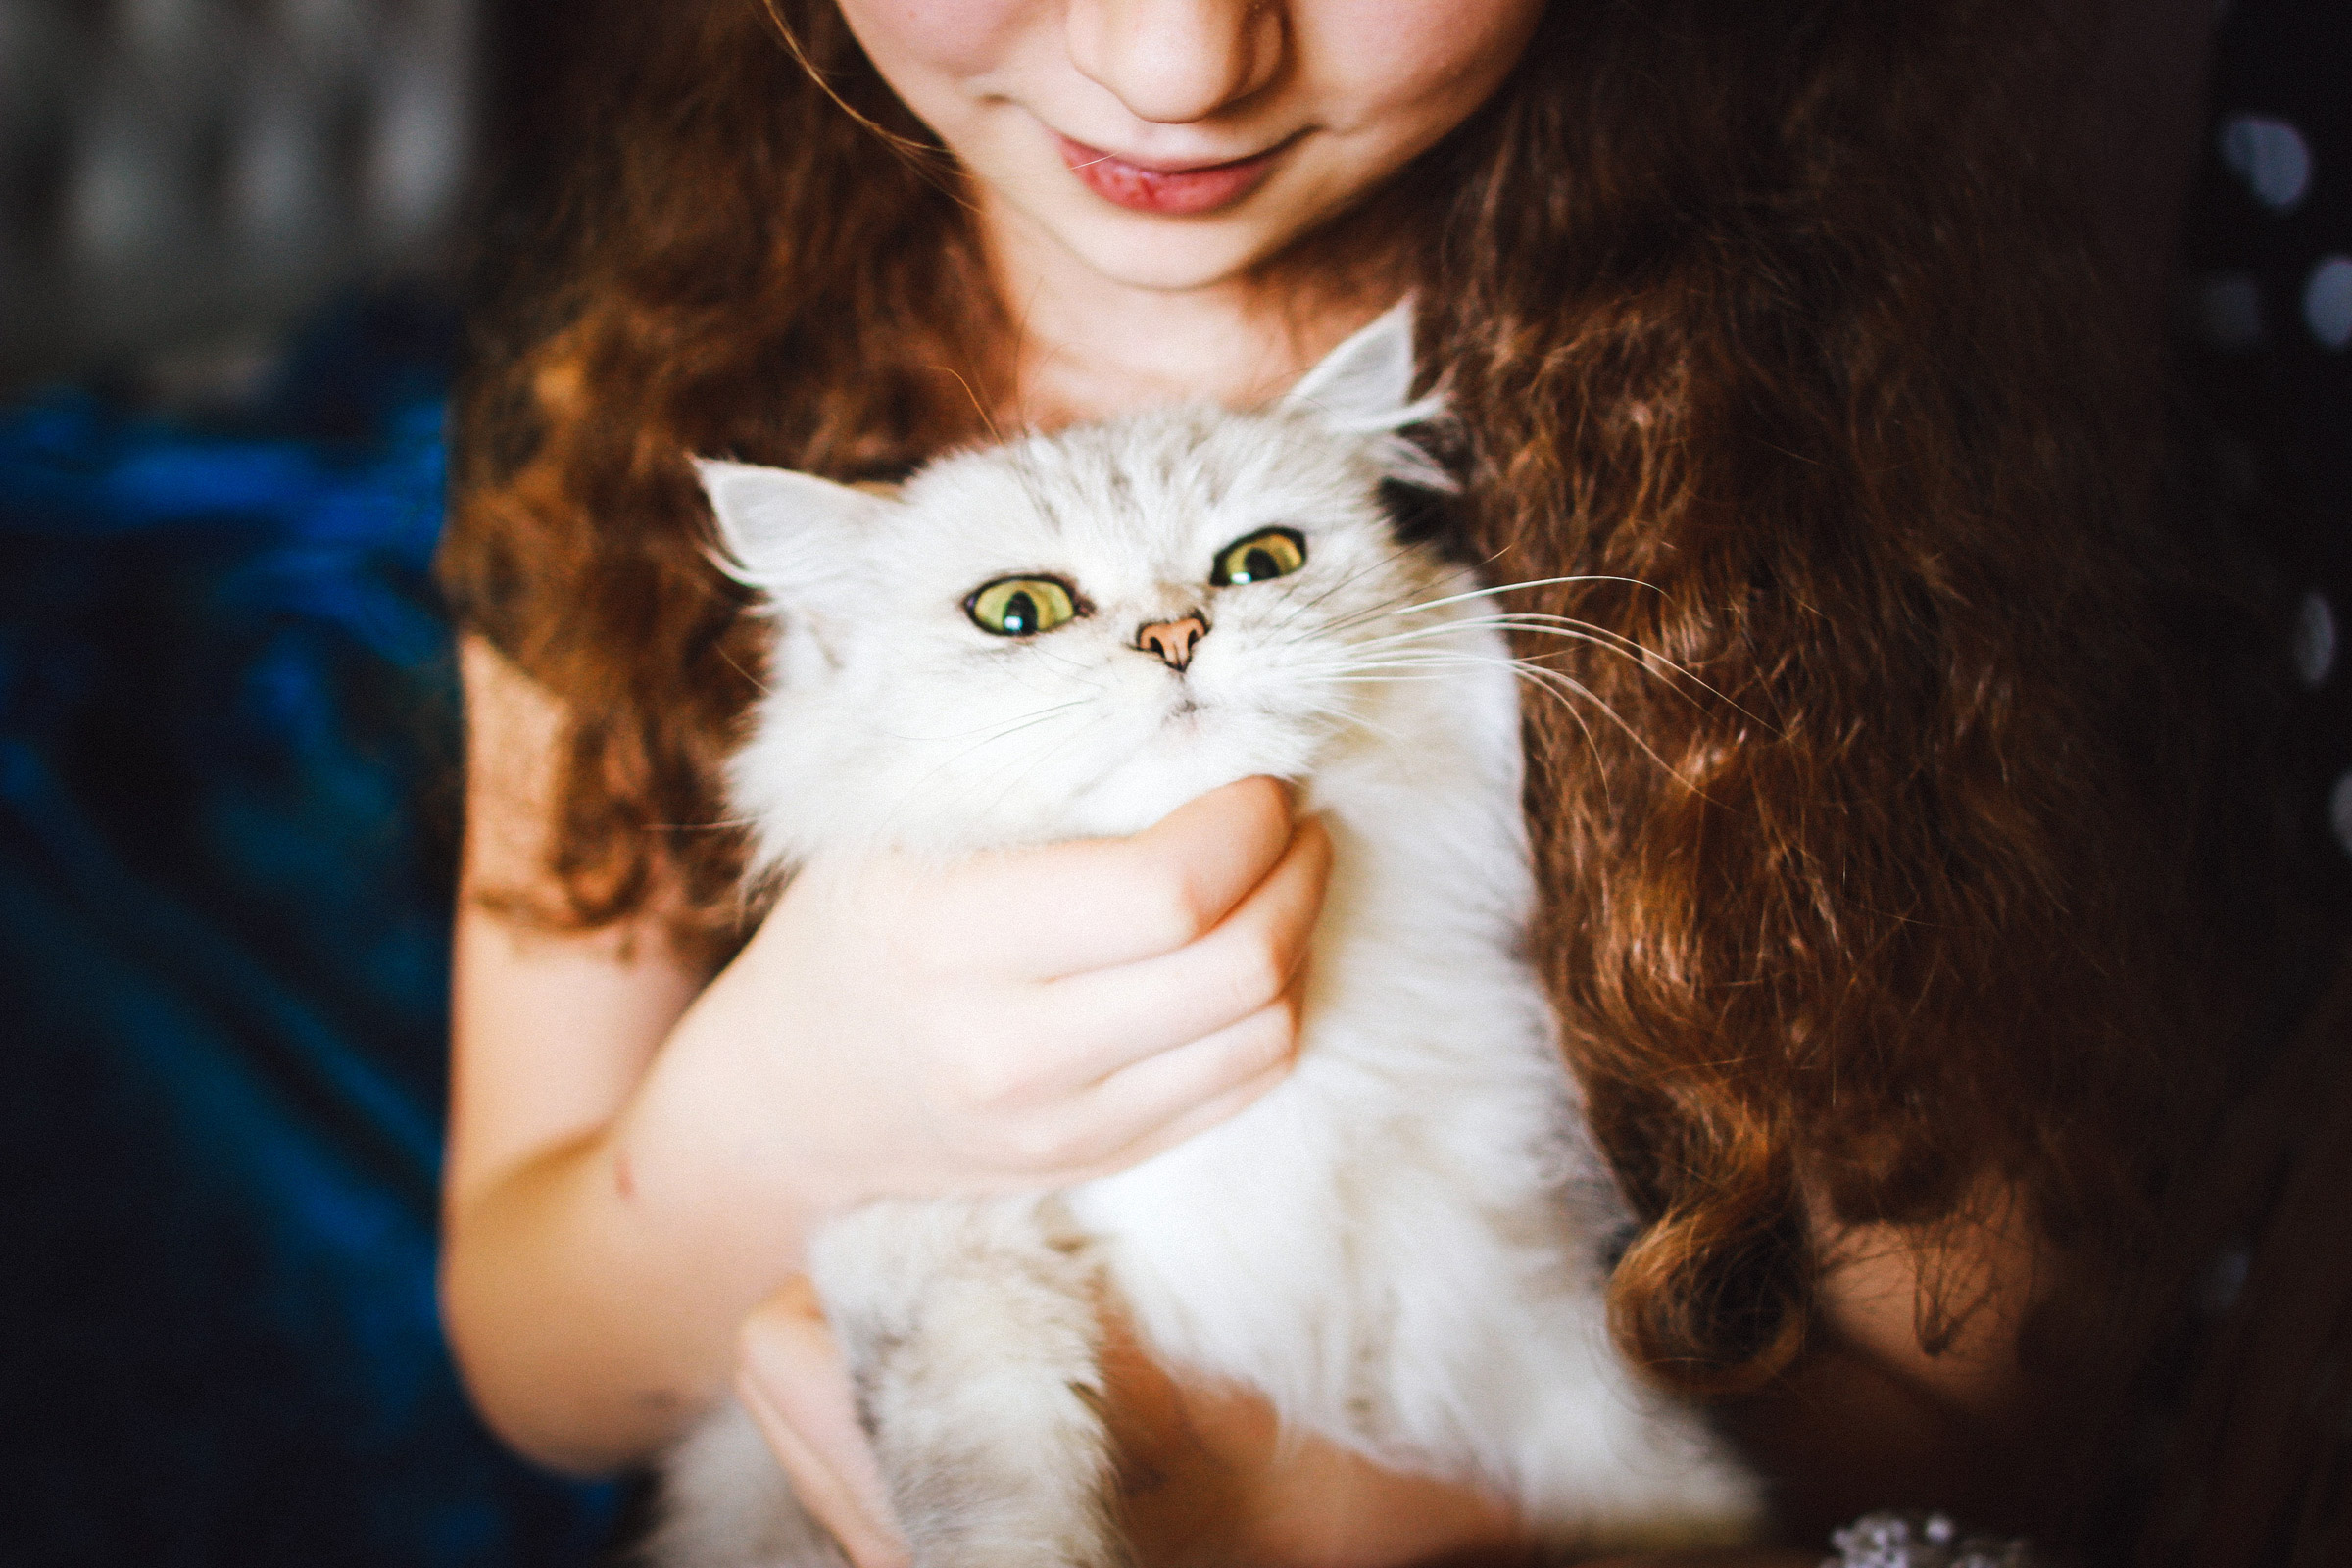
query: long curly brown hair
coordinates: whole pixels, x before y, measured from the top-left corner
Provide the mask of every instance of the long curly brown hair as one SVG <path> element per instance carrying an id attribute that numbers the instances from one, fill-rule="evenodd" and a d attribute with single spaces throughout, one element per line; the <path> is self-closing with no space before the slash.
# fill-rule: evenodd
<path id="1" fill-rule="evenodd" d="M 1823 1224 L 1899 1222 L 1932 1244 L 1988 1191 L 2023 1196 L 2042 1233 L 2092 1268 L 2126 1261 L 2211 1082 L 2187 946 L 2180 791 L 2196 747 L 2156 632 L 2171 558 L 2152 504 L 2156 375 L 2110 296 L 2059 156 L 2077 53 L 2031 0 L 1556 0 L 1498 96 L 1379 197 L 1423 302 L 1422 353 L 1458 414 L 1459 546 L 1499 581 L 1592 578 L 1526 591 L 1515 607 L 1576 617 L 1638 647 L 1530 646 L 1591 698 L 1530 705 L 1528 811 L 1545 893 L 1536 944 L 1597 1131 L 1645 1223 L 1614 1275 L 1616 1324 L 1636 1354 L 1693 1390 L 1749 1387 L 1792 1356 L 1809 1312 Z M 708 519 L 681 455 L 712 451 L 846 477 L 895 474 L 974 431 L 970 383 L 1004 361 L 1004 330 L 946 155 L 886 90 L 823 0 L 784 5 L 798 59 L 759 0 L 598 8 L 504 217 L 455 417 L 455 496 L 442 574 L 460 613 L 561 700 L 568 716 L 548 918 L 595 927 L 676 889 L 678 940 L 712 962 L 740 938 L 739 841 L 721 828 L 717 774 L 763 656 L 756 626 L 707 557 Z"/>

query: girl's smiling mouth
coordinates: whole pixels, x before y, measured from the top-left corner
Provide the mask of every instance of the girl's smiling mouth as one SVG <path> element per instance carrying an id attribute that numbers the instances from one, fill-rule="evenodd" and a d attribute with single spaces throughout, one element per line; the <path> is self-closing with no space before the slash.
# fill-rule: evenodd
<path id="1" fill-rule="evenodd" d="M 1092 192 L 1114 205 L 1133 211 L 1177 216 L 1208 214 L 1237 204 L 1261 185 L 1282 154 L 1299 138 L 1295 134 L 1261 153 L 1223 163 L 1154 168 L 1054 133 L 1064 163 Z"/>

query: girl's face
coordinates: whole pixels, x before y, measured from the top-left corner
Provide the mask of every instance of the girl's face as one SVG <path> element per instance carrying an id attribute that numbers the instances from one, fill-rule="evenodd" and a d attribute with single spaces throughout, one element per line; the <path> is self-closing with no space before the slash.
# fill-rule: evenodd
<path id="1" fill-rule="evenodd" d="M 1231 279 L 1348 206 L 1463 121 L 1498 84 L 1522 53 L 1544 0 L 839 0 L 846 19 L 887 81 L 980 181 L 989 221 L 1027 220 L 1107 280 L 1178 291 Z"/>

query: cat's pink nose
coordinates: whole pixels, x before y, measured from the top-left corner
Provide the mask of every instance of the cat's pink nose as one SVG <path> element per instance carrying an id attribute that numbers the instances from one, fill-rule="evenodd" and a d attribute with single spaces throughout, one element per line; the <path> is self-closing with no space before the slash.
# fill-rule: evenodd
<path id="1" fill-rule="evenodd" d="M 1136 646 L 1138 650 L 1155 654 L 1171 668 L 1181 671 L 1187 667 L 1197 645 L 1209 629 L 1203 618 L 1197 612 L 1175 620 L 1147 624 L 1139 629 Z"/>

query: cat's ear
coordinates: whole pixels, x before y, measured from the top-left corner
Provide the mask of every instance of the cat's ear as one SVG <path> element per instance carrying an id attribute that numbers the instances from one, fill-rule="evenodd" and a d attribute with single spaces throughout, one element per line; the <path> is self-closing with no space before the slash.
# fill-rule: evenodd
<path id="1" fill-rule="evenodd" d="M 1372 453 L 1388 478 L 1421 489 L 1450 494 L 1459 484 L 1428 452 L 1396 432 L 1440 418 L 1446 411 L 1443 396 L 1435 391 L 1417 400 L 1410 396 L 1415 373 L 1413 301 L 1409 295 L 1331 352 L 1285 396 L 1280 406 L 1304 411 L 1339 432 L 1370 438 Z"/>
<path id="2" fill-rule="evenodd" d="M 792 470 L 699 458 L 692 464 L 711 506 L 718 526 L 718 564 L 729 575 L 786 602 L 841 576 L 854 555 L 858 530 L 891 503 L 870 493 Z"/>
<path id="3" fill-rule="evenodd" d="M 1388 433 L 1434 418 L 1443 412 L 1443 399 L 1434 393 L 1415 401 L 1410 395 L 1415 374 L 1413 300 L 1408 296 L 1337 347 L 1285 395 L 1283 406 L 1310 410 L 1339 431 L 1359 434 Z"/>

